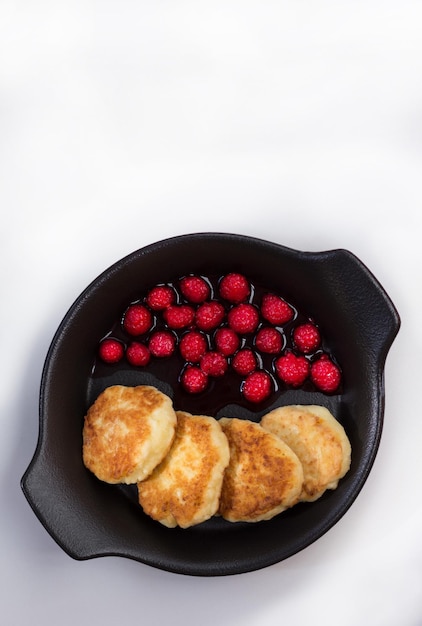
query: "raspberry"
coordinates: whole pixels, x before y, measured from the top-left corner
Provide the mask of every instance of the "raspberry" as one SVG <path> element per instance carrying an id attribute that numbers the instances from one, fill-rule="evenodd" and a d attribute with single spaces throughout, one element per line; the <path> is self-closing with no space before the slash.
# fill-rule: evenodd
<path id="1" fill-rule="evenodd" d="M 258 326 L 259 320 L 259 315 L 257 310 L 253 305 L 245 303 L 247 304 L 239 304 L 231 309 L 228 314 L 228 318 L 229 326 L 236 332 L 246 334 L 254 332 Z"/>
<path id="2" fill-rule="evenodd" d="M 242 386 L 242 392 L 246 400 L 253 403 L 259 403 L 268 398 L 272 391 L 272 384 L 270 375 L 264 371 L 256 371 L 248 375 Z"/>
<path id="3" fill-rule="evenodd" d="M 129 363 L 134 366 L 145 366 L 149 363 L 151 355 L 149 350 L 146 345 L 139 342 L 133 342 L 126 348 L 126 357 Z"/>
<path id="4" fill-rule="evenodd" d="M 232 361 L 232 366 L 235 371 L 240 375 L 245 376 L 251 373 L 256 369 L 257 365 L 257 359 L 254 353 L 250 349 L 246 348 L 236 353 Z"/>
<path id="5" fill-rule="evenodd" d="M 174 290 L 170 287 L 166 285 L 158 285 L 150 290 L 147 296 L 146 301 L 148 305 L 152 310 L 156 311 L 163 310 L 169 307 L 175 300 L 175 294 Z"/>
<path id="6" fill-rule="evenodd" d="M 207 342 L 204 336 L 199 331 L 190 331 L 181 338 L 179 347 L 181 355 L 186 361 L 195 363 L 200 361 L 201 357 L 207 351 Z"/>
<path id="7" fill-rule="evenodd" d="M 142 304 L 134 304 L 129 306 L 124 315 L 123 322 L 123 326 L 127 333 L 135 336 L 144 334 L 152 327 L 152 316 L 150 311 Z"/>
<path id="8" fill-rule="evenodd" d="M 194 319 L 195 313 L 193 308 L 188 305 L 172 305 L 166 309 L 163 314 L 164 319 L 169 327 L 173 329 L 181 329 L 187 327 L 191 325 Z"/>
<path id="9" fill-rule="evenodd" d="M 239 303 L 247 299 L 250 293 L 250 285 L 247 279 L 242 274 L 234 273 L 230 273 L 223 277 L 219 286 L 220 296 L 232 303 Z"/>
<path id="10" fill-rule="evenodd" d="M 286 354 L 278 358 L 275 362 L 275 369 L 280 380 L 293 387 L 300 387 L 309 375 L 310 366 L 308 360 L 303 356 L 297 356 L 292 352 L 287 352 Z"/>
<path id="11" fill-rule="evenodd" d="M 108 338 L 101 341 L 99 348 L 99 358 L 106 363 L 112 364 L 120 361 L 123 356 L 124 352 L 124 348 L 122 343 L 116 339 L 112 338 Z"/>
<path id="12" fill-rule="evenodd" d="M 280 332 L 276 329 L 271 327 L 266 327 L 260 329 L 257 334 L 255 340 L 255 344 L 256 348 L 262 352 L 270 354 L 277 354 L 282 351 L 283 345 L 283 337 Z"/>
<path id="13" fill-rule="evenodd" d="M 240 340 L 238 336 L 232 329 L 228 328 L 221 328 L 216 331 L 215 338 L 215 343 L 217 350 L 221 353 L 226 356 L 230 356 L 235 353 L 238 349 L 240 344 Z"/>
<path id="14" fill-rule="evenodd" d="M 341 374 L 339 369 L 330 358 L 328 355 L 324 354 L 316 361 L 311 366 L 311 378 L 316 387 L 322 391 L 328 393 L 332 393 L 339 387 L 341 379 Z"/>
<path id="15" fill-rule="evenodd" d="M 207 386 L 208 382 L 208 378 L 206 374 L 199 367 L 195 366 L 188 366 L 183 372 L 180 379 L 182 385 L 186 391 L 192 394 L 196 394 L 201 392 L 205 390 Z"/>
<path id="16" fill-rule="evenodd" d="M 294 310 L 284 299 L 277 295 L 268 293 L 263 296 L 261 306 L 261 313 L 264 319 L 275 325 L 285 324 L 293 318 L 294 314 Z"/>
<path id="17" fill-rule="evenodd" d="M 226 358 L 221 354 L 214 351 L 210 351 L 203 355 L 200 361 L 200 366 L 201 370 L 210 376 L 215 377 L 220 377 L 224 375 L 227 371 L 228 365 Z"/>
<path id="18" fill-rule="evenodd" d="M 198 276 L 186 276 L 180 280 L 180 289 L 183 295 L 186 299 L 192 303 L 198 304 L 203 302 L 209 298 L 211 293 L 210 288 L 207 282 L 202 277 Z"/>
<path id="19" fill-rule="evenodd" d="M 171 332 L 167 331 L 155 331 L 150 338 L 148 346 L 152 356 L 160 358 L 167 357 L 171 355 L 174 351 L 176 341 L 174 336 Z"/>
<path id="20" fill-rule="evenodd" d="M 206 331 L 212 330 L 221 324 L 225 315 L 225 311 L 223 306 L 220 302 L 212 301 L 210 302 L 204 303 L 199 306 L 196 312 L 195 319 L 197 327 L 201 330 Z"/>
<path id="21" fill-rule="evenodd" d="M 311 323 L 305 323 L 296 327 L 293 332 L 293 339 L 296 346 L 301 352 L 307 354 L 313 351 L 319 346 L 321 339 L 319 331 L 315 325 Z"/>

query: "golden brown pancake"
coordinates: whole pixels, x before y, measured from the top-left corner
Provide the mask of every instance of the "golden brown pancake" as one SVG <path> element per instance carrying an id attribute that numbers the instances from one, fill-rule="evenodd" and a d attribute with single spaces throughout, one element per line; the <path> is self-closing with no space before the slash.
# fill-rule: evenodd
<path id="1" fill-rule="evenodd" d="M 295 452 L 302 464 L 304 472 L 303 490 L 300 499 L 304 501 L 313 501 L 320 497 L 326 489 L 335 489 L 340 478 L 344 476 L 350 467 L 351 449 L 349 441 L 343 427 L 325 407 L 314 405 L 294 405 L 277 408 L 262 418 L 261 423 L 263 428 L 279 437 Z"/>
<path id="2" fill-rule="evenodd" d="M 217 420 L 207 416 L 195 416 L 178 410 L 176 434 L 173 444 L 168 454 L 148 479 L 138 484 L 139 501 L 145 513 L 167 527 L 179 526 L 185 528 L 201 523 L 215 514 L 218 508 L 224 470 L 229 462 L 229 449 L 227 440 Z"/>
<path id="3" fill-rule="evenodd" d="M 83 459 L 85 466 L 101 480 L 110 483 L 135 483 L 146 478 L 161 461 L 167 453 L 174 438 L 176 423 L 176 415 L 169 397 L 153 387 L 149 386 L 126 387 L 121 385 L 115 385 L 104 390 L 89 409 L 85 417 L 83 431 Z"/>
<path id="4" fill-rule="evenodd" d="M 301 463 L 289 447 L 277 437 L 265 430 L 258 424 L 251 421 L 234 418 L 221 418 L 220 424 L 229 442 L 230 450 L 230 462 L 225 472 L 220 500 L 219 513 L 227 520 L 233 522 L 254 522 L 270 519 L 296 503 L 302 490 L 303 474 Z"/>

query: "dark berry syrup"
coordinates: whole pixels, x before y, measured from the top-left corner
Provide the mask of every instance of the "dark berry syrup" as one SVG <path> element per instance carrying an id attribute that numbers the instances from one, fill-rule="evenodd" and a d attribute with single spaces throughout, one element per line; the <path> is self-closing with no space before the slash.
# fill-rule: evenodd
<path id="1" fill-rule="evenodd" d="M 283 404 L 296 403 L 316 404 L 322 393 L 333 401 L 340 394 L 342 385 L 341 370 L 329 348 L 326 338 L 321 335 L 317 322 L 272 290 L 252 283 L 247 277 L 233 274 L 223 276 L 195 276 L 195 281 L 189 281 L 189 289 L 184 288 L 186 277 L 160 285 L 153 285 L 147 293 L 139 294 L 139 299 L 130 303 L 113 326 L 102 339 L 95 357 L 88 392 L 88 404 L 92 403 L 102 390 L 114 384 L 131 385 L 153 385 L 171 397 L 175 409 L 217 417 L 243 415 L 255 420 L 279 403 L 283 395 Z M 216 375 L 209 375 L 210 355 L 202 360 L 206 378 L 205 388 L 199 392 L 195 386 L 189 387 L 183 381 L 199 377 L 183 375 L 187 368 L 201 369 L 201 357 L 197 354 L 193 363 L 182 357 L 181 339 L 192 331 L 201 333 L 205 340 L 205 353 L 219 352 L 216 338 L 217 330 L 230 327 L 237 335 L 238 343 L 235 353 L 223 355 L 227 366 L 217 368 Z M 255 356 L 256 371 L 265 373 L 267 392 L 246 382 L 248 376 L 237 373 L 232 365 L 237 352 L 249 348 Z M 298 329 L 305 325 L 312 325 L 319 340 L 313 341 L 311 348 L 295 344 L 294 335 L 299 336 Z M 324 368 L 318 367 L 318 376 L 313 376 L 313 365 L 322 360 L 326 361 Z M 260 333 L 265 328 L 275 329 L 279 334 L 274 342 L 274 332 Z M 131 363 L 131 354 L 136 354 L 141 364 Z M 119 344 L 103 346 L 106 340 Z M 325 377 L 321 383 L 321 368 Z"/>

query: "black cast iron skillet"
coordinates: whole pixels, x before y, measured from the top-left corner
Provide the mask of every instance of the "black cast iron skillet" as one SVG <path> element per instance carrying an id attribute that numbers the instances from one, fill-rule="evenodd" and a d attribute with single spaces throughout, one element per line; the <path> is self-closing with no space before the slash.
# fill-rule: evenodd
<path id="1" fill-rule="evenodd" d="M 210 576 L 235 574 L 259 569 L 283 560 L 305 548 L 324 534 L 346 513 L 365 483 L 379 447 L 384 414 L 384 367 L 387 354 L 400 326 L 399 316 L 388 296 L 369 270 L 352 253 L 341 249 L 322 252 L 300 252 L 267 241 L 235 234 L 201 233 L 170 238 L 140 249 L 117 262 L 91 283 L 70 308 L 53 338 L 46 360 L 41 383 L 39 440 L 33 457 L 21 481 L 23 492 L 38 518 L 57 543 L 72 557 L 79 560 L 110 555 L 127 557 L 164 570 L 191 575 Z M 321 404 L 329 408 L 345 428 L 352 445 L 352 466 L 335 491 L 327 491 L 317 502 L 299 504 L 269 521 L 251 524 L 242 523 L 232 524 L 217 517 L 187 530 L 165 528 L 143 514 L 132 488 L 108 485 L 99 481 L 84 467 L 81 456 L 83 419 L 87 408 L 102 388 L 115 383 L 136 385 L 152 382 L 171 396 L 174 390 L 165 379 L 152 381 L 129 370 L 101 378 L 92 378 L 93 358 L 100 340 L 119 317 L 127 304 L 156 283 L 170 281 L 189 273 L 221 275 L 231 271 L 243 272 L 253 281 L 279 293 L 317 321 L 343 371 L 343 385 L 340 393 L 328 396 L 300 389 L 284 391 L 266 409 L 251 411 L 243 406 L 214 407 L 215 418 L 224 415 L 259 420 L 263 413 L 276 406 L 288 404 Z"/>

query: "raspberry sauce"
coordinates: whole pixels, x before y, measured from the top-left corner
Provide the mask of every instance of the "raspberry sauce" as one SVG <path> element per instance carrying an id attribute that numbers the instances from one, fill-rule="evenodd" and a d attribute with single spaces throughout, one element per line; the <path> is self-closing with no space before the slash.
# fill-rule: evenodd
<path id="1" fill-rule="evenodd" d="M 189 276 L 189 290 L 182 291 L 183 277 L 178 277 L 173 281 L 152 286 L 135 301 L 127 303 L 121 317 L 102 339 L 114 339 L 123 347 L 124 355 L 116 362 L 107 362 L 97 353 L 92 372 L 91 391 L 115 384 L 137 385 L 148 384 L 155 386 L 172 397 L 175 409 L 216 416 L 219 410 L 230 405 L 242 406 L 252 413 L 262 412 L 276 403 L 279 396 L 298 389 L 298 385 L 281 375 L 276 361 L 285 355 L 293 354 L 307 361 L 310 370 L 321 359 L 336 364 L 338 383 L 329 385 L 319 376 L 306 375 L 300 385 L 300 391 L 309 395 L 310 404 L 314 393 L 330 395 L 341 393 L 341 370 L 315 320 L 284 298 L 283 294 L 253 283 L 245 276 L 244 281 L 236 274 L 237 284 L 247 285 L 242 294 L 242 304 L 235 301 L 238 297 L 232 284 L 228 283 L 234 294 L 231 301 L 220 293 L 226 276 L 197 276 L 198 281 Z M 126 352 L 133 341 L 132 329 L 125 328 L 125 314 L 133 306 L 135 311 L 147 309 L 149 315 L 143 333 L 137 334 L 136 341 L 148 346 L 158 332 L 172 337 L 173 348 L 166 353 L 151 356 L 145 365 L 137 366 Z M 228 332 L 236 336 L 231 338 L 233 349 L 225 348 L 224 367 L 219 376 L 212 376 L 203 365 L 208 381 L 203 390 L 191 392 L 192 387 L 183 383 L 183 375 L 190 366 L 200 367 L 200 360 L 209 368 L 210 358 L 203 355 L 218 353 L 222 335 Z M 262 399 L 251 399 L 250 394 L 244 392 L 247 375 L 236 371 L 236 354 L 246 349 L 252 351 L 256 363 L 254 371 L 268 374 L 271 393 L 262 395 Z M 318 330 L 318 342 L 304 354 L 295 341 L 295 330 L 307 324 Z M 203 338 L 199 354 L 187 341 L 188 334 Z M 160 306 L 150 306 L 151 293 L 160 295 Z M 205 301 L 205 290 L 200 294 L 199 286 L 207 286 Z M 251 312 L 256 312 L 256 320 L 250 320 Z M 171 298 L 163 299 L 165 294 L 175 294 Z M 181 319 L 180 313 L 190 313 Z M 190 353 L 195 355 L 189 360 Z M 315 368 L 323 372 L 324 368 Z M 174 318 L 175 311 L 179 317 Z"/>

